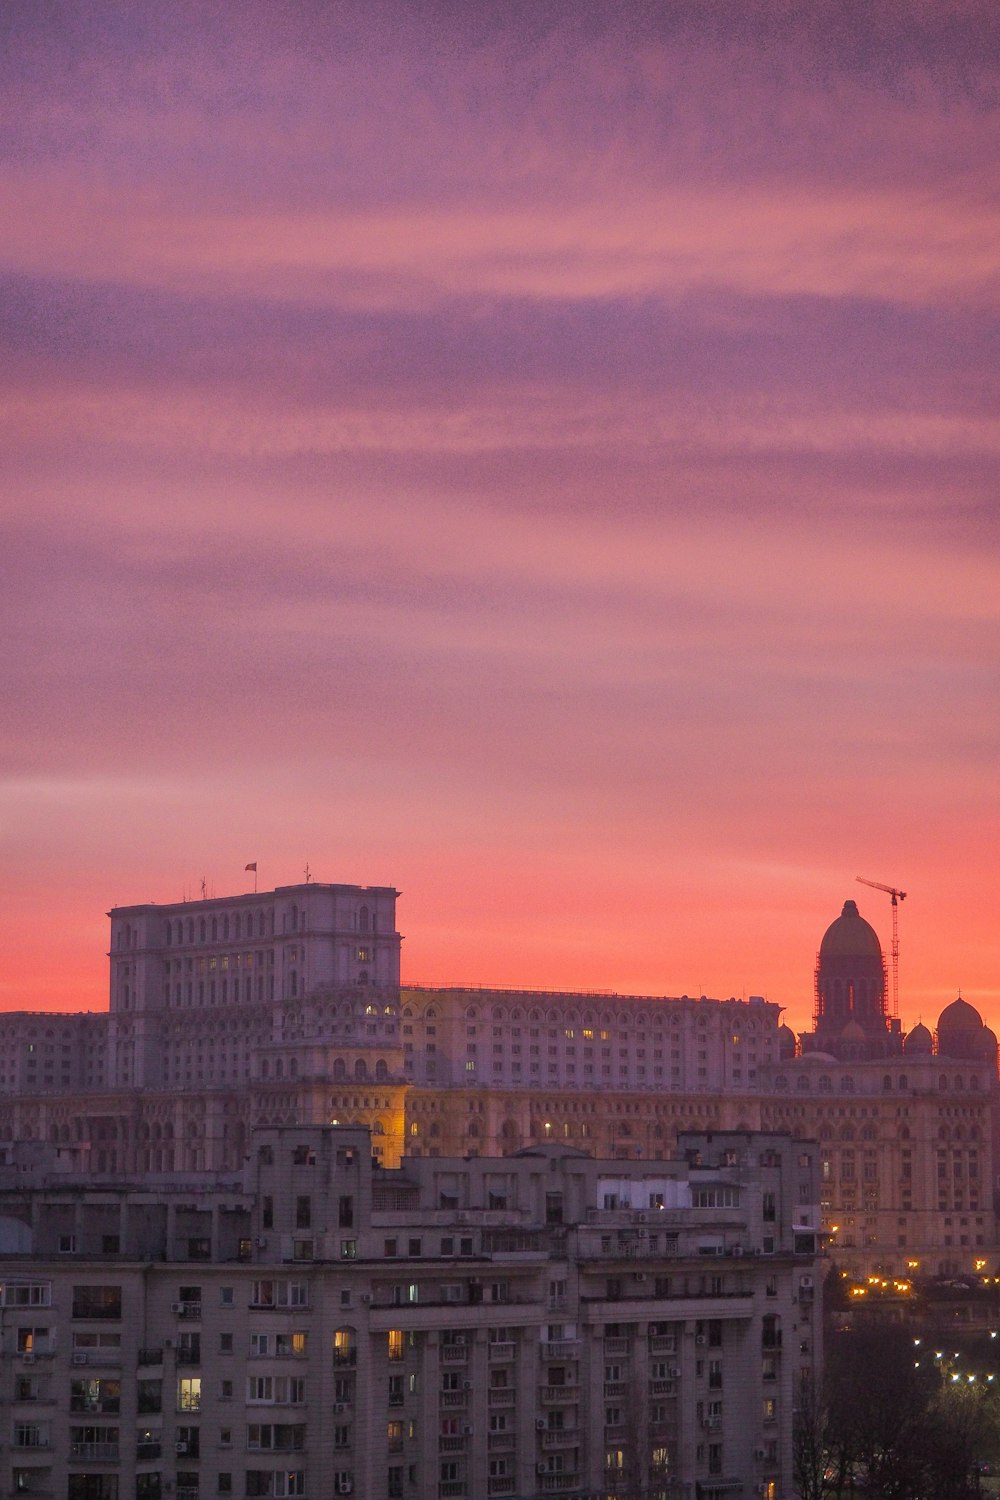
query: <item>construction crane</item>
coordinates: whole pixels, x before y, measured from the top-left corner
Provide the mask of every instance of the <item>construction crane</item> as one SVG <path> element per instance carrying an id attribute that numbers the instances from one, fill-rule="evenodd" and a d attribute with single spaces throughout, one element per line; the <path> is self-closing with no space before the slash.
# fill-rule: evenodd
<path id="1" fill-rule="evenodd" d="M 898 1017 L 898 973 L 899 951 L 898 926 L 898 906 L 906 897 L 906 893 L 885 884 L 866 879 L 862 877 L 857 877 L 858 882 L 890 895 L 892 908 L 892 944 L 891 951 L 892 973 L 892 1015 Z"/>

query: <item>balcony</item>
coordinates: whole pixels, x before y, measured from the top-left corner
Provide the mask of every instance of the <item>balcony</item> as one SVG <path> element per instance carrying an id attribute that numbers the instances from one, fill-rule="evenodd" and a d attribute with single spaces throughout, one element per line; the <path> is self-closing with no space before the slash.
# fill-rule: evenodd
<path id="1" fill-rule="evenodd" d="M 489 1342 L 488 1349 L 488 1357 L 491 1362 L 498 1362 L 511 1361 L 515 1358 L 516 1350 L 516 1344 L 512 1341 Z"/>
<path id="2" fill-rule="evenodd" d="M 121 1347 L 115 1348 L 79 1349 L 73 1348 L 71 1355 L 71 1364 L 75 1366 L 119 1366 L 122 1362 L 122 1354 Z"/>
<path id="3" fill-rule="evenodd" d="M 516 1394 L 513 1388 L 490 1388 L 488 1392 L 488 1406 L 498 1408 L 511 1407 L 515 1405 L 516 1399 Z"/>
<path id="4" fill-rule="evenodd" d="M 199 1500 L 199 1489 L 195 1487 L 187 1486 L 177 1488 L 176 1493 L 177 1500 Z"/>
<path id="5" fill-rule="evenodd" d="M 137 1361 L 140 1366 L 158 1365 L 163 1363 L 163 1348 L 150 1346 L 138 1349 Z"/>
<path id="6" fill-rule="evenodd" d="M 119 1444 L 115 1442 L 85 1442 L 70 1444 L 70 1457 L 74 1460 L 110 1462 L 117 1462 L 119 1458 Z"/>
<path id="7" fill-rule="evenodd" d="M 603 1350 L 605 1355 L 628 1355 L 632 1346 L 629 1337 L 614 1336 L 610 1337 L 605 1336 L 603 1343 Z"/>
<path id="8" fill-rule="evenodd" d="M 439 1452 L 446 1453 L 463 1452 L 465 1448 L 465 1438 L 457 1434 L 449 1434 L 439 1436 Z"/>
<path id="9" fill-rule="evenodd" d="M 136 1458 L 137 1463 L 151 1462 L 160 1458 L 162 1454 L 162 1443 L 158 1441 L 146 1441 L 137 1443 Z"/>
<path id="10" fill-rule="evenodd" d="M 541 1446 L 544 1451 L 548 1451 L 574 1445 L 579 1441 L 579 1434 L 577 1428 L 563 1428 L 559 1429 L 546 1429 L 541 1435 Z"/>
<path id="11" fill-rule="evenodd" d="M 458 1363 L 464 1364 L 468 1362 L 469 1347 L 463 1343 L 459 1345 L 441 1345 L 439 1351 L 440 1362 L 453 1364 Z"/>
<path id="12" fill-rule="evenodd" d="M 677 1343 L 673 1335 L 651 1335 L 648 1340 L 649 1353 L 675 1353 Z"/>
<path id="13" fill-rule="evenodd" d="M 180 1319 L 200 1320 L 202 1315 L 202 1305 L 201 1301 L 192 1301 L 181 1302 L 175 1305 L 173 1310 Z"/>
<path id="14" fill-rule="evenodd" d="M 542 1354 L 543 1358 L 562 1359 L 578 1359 L 580 1352 L 580 1341 L 575 1339 L 565 1339 L 554 1341 L 550 1341 L 542 1343 Z"/>
<path id="15" fill-rule="evenodd" d="M 575 1471 L 565 1472 L 540 1476 L 540 1486 L 543 1492 L 549 1493 L 574 1489 L 578 1487 L 578 1477 Z"/>
<path id="16" fill-rule="evenodd" d="M 541 1386 L 541 1401 L 551 1404 L 566 1404 L 575 1403 L 579 1398 L 578 1387 L 569 1385 L 559 1386 Z"/>
<path id="17" fill-rule="evenodd" d="M 488 1495 L 503 1495 L 514 1494 L 514 1476 L 497 1476 L 488 1478 Z"/>
<path id="18" fill-rule="evenodd" d="M 487 1439 L 487 1447 L 490 1452 L 504 1452 L 513 1450 L 516 1446 L 516 1432 L 503 1430 L 498 1432 L 489 1432 Z"/>
<path id="19" fill-rule="evenodd" d="M 453 1481 L 444 1481 L 439 1484 L 439 1495 L 443 1500 L 447 1497 L 464 1497 L 468 1491 L 465 1480 L 455 1480 Z"/>
<path id="20" fill-rule="evenodd" d="M 654 1396 L 675 1394 L 675 1381 L 672 1379 L 652 1379 L 649 1383 L 649 1393 Z"/>
<path id="21" fill-rule="evenodd" d="M 618 1398 L 626 1396 L 628 1392 L 628 1382 L 619 1380 L 617 1381 L 605 1381 L 603 1387 L 603 1393 L 606 1398 L 613 1397 Z"/>
<path id="22" fill-rule="evenodd" d="M 468 1393 L 463 1390 L 461 1391 L 446 1391 L 441 1393 L 441 1406 L 444 1408 L 449 1408 L 453 1409 L 458 1408 L 464 1409 L 468 1403 Z"/>

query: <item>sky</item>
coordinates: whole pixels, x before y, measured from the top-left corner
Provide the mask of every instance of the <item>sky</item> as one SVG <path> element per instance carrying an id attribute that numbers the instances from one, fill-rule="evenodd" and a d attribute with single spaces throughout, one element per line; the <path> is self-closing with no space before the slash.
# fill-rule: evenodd
<path id="1" fill-rule="evenodd" d="M 851 898 L 889 944 L 890 900 L 855 877 L 900 887 L 900 1014 L 930 1023 L 959 991 L 997 1025 L 1000 516 L 998 362 L 1000 223 L 1000 13 L 990 3 L 661 3 L 524 0 L 184 3 L 12 0 L 0 10 L 0 415 L 3 723 L 0 728 L 1 1008 L 104 1009 L 109 907 L 245 890 L 256 859 L 261 889 L 304 879 L 396 885 L 406 980 L 722 996 L 764 994 L 806 1027 L 821 933 Z"/>

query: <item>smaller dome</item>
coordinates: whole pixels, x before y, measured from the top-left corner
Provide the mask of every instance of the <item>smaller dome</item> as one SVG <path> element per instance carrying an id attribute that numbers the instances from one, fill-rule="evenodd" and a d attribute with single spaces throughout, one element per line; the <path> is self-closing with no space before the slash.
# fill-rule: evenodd
<path id="1" fill-rule="evenodd" d="M 933 1041 L 931 1032 L 925 1025 L 919 1023 L 905 1036 L 904 1051 L 908 1054 L 925 1054 L 929 1055 L 932 1051 Z"/>
<path id="2" fill-rule="evenodd" d="M 978 1011 L 966 1001 L 959 997 L 946 1007 L 941 1013 L 938 1020 L 938 1031 L 980 1031 L 983 1027 L 983 1020 Z"/>
<path id="3" fill-rule="evenodd" d="M 779 1055 L 782 1060 L 795 1057 L 796 1049 L 796 1040 L 794 1032 L 787 1024 L 782 1024 L 778 1029 L 778 1037 Z"/>
<path id="4" fill-rule="evenodd" d="M 865 1041 L 866 1039 L 864 1030 L 856 1020 L 851 1019 L 844 1027 L 840 1033 L 840 1040 L 850 1042 Z"/>

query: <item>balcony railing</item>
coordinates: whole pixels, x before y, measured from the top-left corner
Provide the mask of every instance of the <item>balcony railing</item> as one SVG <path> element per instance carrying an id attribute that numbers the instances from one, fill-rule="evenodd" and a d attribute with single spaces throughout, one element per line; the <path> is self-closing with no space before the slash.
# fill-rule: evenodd
<path id="1" fill-rule="evenodd" d="M 467 1363 L 469 1351 L 467 1345 L 440 1345 L 439 1356 L 442 1363 Z"/>
<path id="2" fill-rule="evenodd" d="M 120 1347 L 113 1348 L 92 1348 L 84 1349 L 74 1348 L 71 1353 L 71 1363 L 76 1366 L 99 1365 L 120 1365 L 122 1361 L 122 1352 Z"/>
<path id="3" fill-rule="evenodd" d="M 579 1357 L 580 1351 L 580 1341 L 575 1339 L 562 1339 L 542 1343 L 542 1353 L 544 1358 L 563 1359 L 574 1359 Z"/>
<path id="4" fill-rule="evenodd" d="M 84 1442 L 70 1444 L 70 1457 L 77 1460 L 117 1462 L 119 1457 L 119 1444 L 115 1442 Z"/>
<path id="5" fill-rule="evenodd" d="M 163 1363 L 163 1348 L 151 1346 L 138 1349 L 137 1361 L 139 1365 L 154 1365 Z"/>
<path id="6" fill-rule="evenodd" d="M 516 1344 L 512 1341 L 489 1342 L 488 1348 L 490 1361 L 499 1362 L 513 1360 L 516 1352 Z"/>
<path id="7" fill-rule="evenodd" d="M 514 1389 L 510 1388 L 490 1388 L 488 1394 L 488 1406 L 493 1407 L 510 1407 L 515 1405 L 516 1397 Z"/>
<path id="8" fill-rule="evenodd" d="M 576 1428 L 564 1428 L 560 1429 L 546 1429 L 541 1436 L 541 1448 L 546 1451 L 556 1449 L 575 1444 L 579 1441 L 579 1434 Z"/>
<path id="9" fill-rule="evenodd" d="M 541 1400 L 550 1404 L 567 1404 L 579 1400 L 579 1393 L 576 1386 L 567 1385 L 559 1386 L 541 1386 Z"/>

